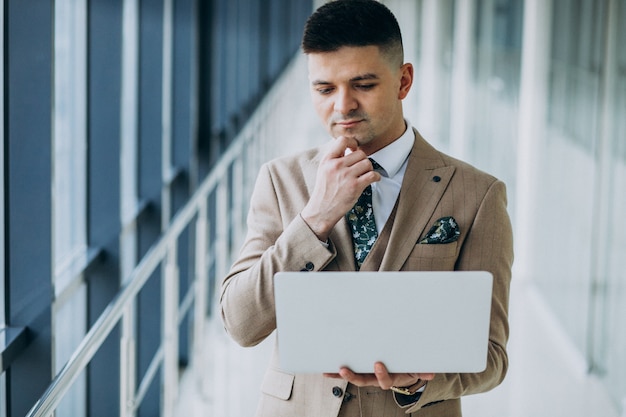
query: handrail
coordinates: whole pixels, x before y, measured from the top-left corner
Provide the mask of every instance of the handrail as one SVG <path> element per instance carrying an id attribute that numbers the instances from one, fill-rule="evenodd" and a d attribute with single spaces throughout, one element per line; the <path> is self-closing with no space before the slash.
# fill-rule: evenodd
<path id="1" fill-rule="evenodd" d="M 266 121 L 267 109 L 271 107 L 280 91 L 284 89 L 285 80 L 281 79 L 274 85 L 245 126 L 197 189 L 186 204 L 176 215 L 163 235 L 149 250 L 132 272 L 121 288 L 89 330 L 66 364 L 54 378 L 44 393 L 28 412 L 27 417 L 44 417 L 52 414 L 65 395 L 120 320 L 152 274 L 161 263 L 168 260 L 168 254 L 180 235 L 198 214 L 198 224 L 206 224 L 206 218 L 200 218 L 202 214 L 206 215 L 206 200 L 228 174 L 228 169 L 235 163 L 259 129 Z M 285 70 L 289 71 L 293 63 Z"/>

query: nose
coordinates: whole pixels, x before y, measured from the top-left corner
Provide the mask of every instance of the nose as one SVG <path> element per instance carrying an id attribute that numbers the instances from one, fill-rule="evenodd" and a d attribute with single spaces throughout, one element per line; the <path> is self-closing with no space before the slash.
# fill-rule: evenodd
<path id="1" fill-rule="evenodd" d="M 335 97 L 334 107 L 334 111 L 343 115 L 347 115 L 358 107 L 358 103 L 351 93 L 349 89 L 339 89 Z"/>

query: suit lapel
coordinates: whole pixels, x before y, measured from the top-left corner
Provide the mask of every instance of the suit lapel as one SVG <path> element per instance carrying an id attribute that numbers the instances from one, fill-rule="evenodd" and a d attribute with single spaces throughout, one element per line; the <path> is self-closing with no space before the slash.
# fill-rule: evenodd
<path id="1" fill-rule="evenodd" d="M 419 238 L 427 227 L 430 219 L 455 171 L 454 167 L 445 165 L 438 152 L 431 146 L 415 130 L 416 140 L 410 155 L 399 197 L 396 216 L 387 247 L 380 266 L 380 270 L 399 270 L 405 262 Z"/>

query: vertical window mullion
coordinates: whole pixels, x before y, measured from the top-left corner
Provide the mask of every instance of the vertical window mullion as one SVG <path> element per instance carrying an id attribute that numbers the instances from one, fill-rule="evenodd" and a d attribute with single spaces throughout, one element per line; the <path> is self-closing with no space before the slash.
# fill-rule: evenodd
<path id="1" fill-rule="evenodd" d="M 138 261 L 147 254 L 162 233 L 163 207 L 162 203 L 163 181 L 163 102 L 163 45 L 164 0 L 140 0 L 139 4 L 138 71 L 139 75 L 138 84 L 137 181 L 137 194 L 140 200 L 148 204 L 149 209 L 143 212 L 136 220 L 137 251 Z M 136 335 L 136 375 L 138 384 L 142 397 L 137 399 L 140 403 L 136 404 L 138 416 L 161 414 L 161 386 L 162 366 L 154 367 L 158 360 L 162 335 L 161 322 L 162 312 L 161 267 L 159 266 L 152 274 L 136 298 L 137 312 Z"/>
<path id="2" fill-rule="evenodd" d="M 120 271 L 122 225 L 121 220 L 121 127 L 122 107 L 122 50 L 129 39 L 123 38 L 123 0 L 88 0 L 87 16 L 88 26 L 88 146 L 88 246 L 100 249 L 105 254 L 86 271 L 85 278 L 88 283 L 88 314 L 89 325 L 93 325 L 119 290 L 121 282 Z M 86 415 L 92 416 L 111 415 L 125 415 L 120 412 L 121 374 L 128 368 L 120 366 L 122 350 L 129 340 L 121 337 L 123 325 L 119 324 L 109 335 L 92 360 L 87 370 L 88 380 L 88 409 Z"/>
<path id="3" fill-rule="evenodd" d="M 5 140 L 4 133 L 5 129 L 4 122 L 4 99 L 5 95 L 4 82 L 4 34 L 5 30 L 4 19 L 4 0 L 0 0 L 0 89 L 3 98 L 0 102 L 0 184 L 2 184 L 2 195 L 0 198 L 0 330 L 6 326 L 5 307 L 5 274 L 4 276 L 5 267 L 4 256 L 5 252 L 4 239 L 5 235 L 4 230 L 5 224 L 4 207 L 5 199 L 4 176 L 4 158 Z M 0 399 L 4 399 L 4 385 L 0 384 Z M 3 416 L 4 405 L 0 409 L 0 417 Z M 0 404 L 7 404 L 3 400 Z"/>
<path id="4" fill-rule="evenodd" d="M 139 208 L 137 178 L 138 138 L 138 117 L 139 47 L 139 0 L 123 0 L 122 29 L 121 117 L 120 170 L 120 215 L 122 229 L 120 239 L 120 272 L 122 285 L 126 282 L 137 262 L 137 243 L 136 218 Z M 120 415 L 124 417 L 134 415 L 133 405 L 135 398 L 136 384 L 136 303 L 133 303 L 126 311 L 121 323 L 120 384 Z"/>
<path id="5" fill-rule="evenodd" d="M 162 120 L 161 145 L 162 174 L 161 175 L 163 186 L 161 199 L 162 209 L 162 214 L 161 223 L 163 228 L 167 227 L 172 216 L 171 197 L 171 188 L 176 168 L 173 162 L 172 143 L 172 109 L 173 85 L 173 0 L 164 0 L 163 13 L 163 37 L 162 60 L 162 92 L 161 115 Z"/>
<path id="6" fill-rule="evenodd" d="M 195 53 L 195 41 L 194 36 L 196 9 L 195 2 L 191 0 L 176 0 L 174 3 L 172 41 L 173 48 L 172 67 L 173 71 L 172 84 L 172 103 L 171 107 L 172 121 L 172 138 L 171 142 L 172 164 L 178 174 L 173 180 L 171 187 L 171 210 L 173 215 L 188 202 L 192 192 L 193 174 L 192 160 L 194 139 L 194 122 L 197 117 L 194 110 L 197 94 L 193 84 L 194 65 L 198 65 Z M 192 246 L 195 241 L 192 228 L 181 233 L 178 244 L 179 291 L 181 303 L 193 292 L 194 261 L 194 254 Z M 193 309 L 189 309 L 181 320 L 179 327 L 179 363 L 184 364 L 188 363 L 191 353 L 191 318 Z"/>
<path id="7" fill-rule="evenodd" d="M 0 332 L 6 327 L 5 306 L 5 248 L 4 244 L 5 240 L 5 222 L 4 209 L 5 203 L 4 158 L 5 140 L 4 133 L 5 129 L 4 122 L 4 99 L 5 95 L 4 86 L 4 35 L 5 31 L 4 18 L 4 0 L 0 0 L 0 88 L 2 99 L 0 102 L 0 182 L 2 190 L 2 194 L 0 197 Z M 7 417 L 6 373 L 0 370 L 0 417 Z"/>
<path id="8" fill-rule="evenodd" d="M 25 1 L 5 2 L 4 55 L 5 155 L 4 161 L 5 219 L 5 307 L 7 324 L 13 327 L 28 327 L 30 332 L 37 335 L 12 363 L 6 376 L 8 416 L 25 415 L 49 383 L 51 375 L 51 355 L 40 354 L 51 351 L 51 302 L 53 298 L 52 279 L 51 191 L 52 81 L 52 43 L 51 39 L 53 15 L 52 2 Z"/>

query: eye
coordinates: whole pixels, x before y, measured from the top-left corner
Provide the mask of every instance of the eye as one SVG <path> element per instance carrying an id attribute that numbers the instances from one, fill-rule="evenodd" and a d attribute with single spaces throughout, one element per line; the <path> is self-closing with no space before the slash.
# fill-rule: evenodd
<path id="1" fill-rule="evenodd" d="M 372 83 L 373 84 L 359 84 L 355 85 L 355 88 L 365 91 L 367 91 L 373 89 L 377 85 Z"/>
<path id="2" fill-rule="evenodd" d="M 324 88 L 317 88 L 316 90 L 319 94 L 323 95 L 327 95 L 331 93 L 334 89 L 331 87 L 326 87 Z"/>

